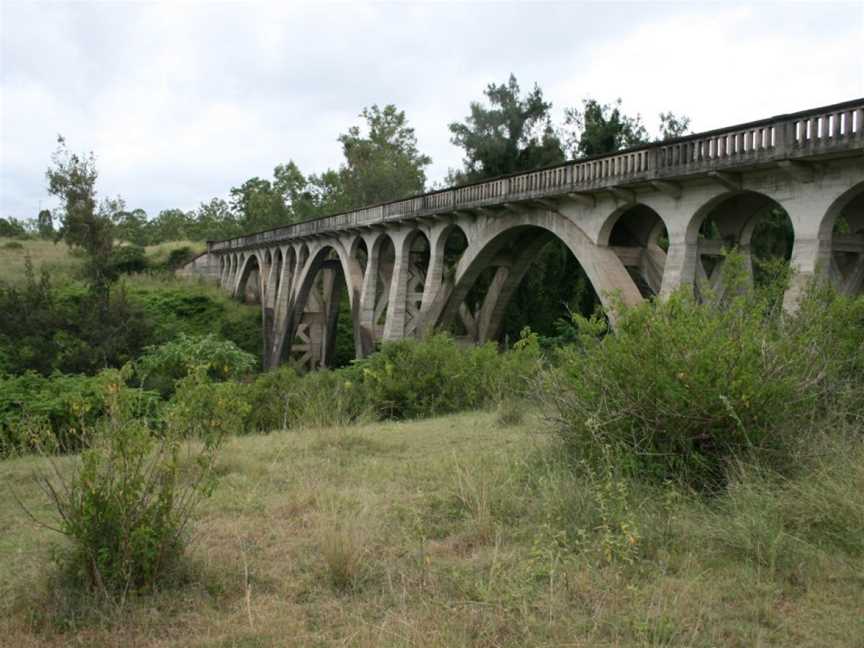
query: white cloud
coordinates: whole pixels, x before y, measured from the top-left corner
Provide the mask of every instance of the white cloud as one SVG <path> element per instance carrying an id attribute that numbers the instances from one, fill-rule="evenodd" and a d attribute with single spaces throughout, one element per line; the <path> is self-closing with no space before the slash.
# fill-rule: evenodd
<path id="1" fill-rule="evenodd" d="M 394 103 L 407 112 L 423 150 L 435 159 L 430 178 L 437 181 L 461 161 L 461 152 L 449 143 L 448 122 L 463 118 L 488 82 L 503 82 L 512 70 L 526 89 L 538 81 L 559 112 L 589 95 L 607 102 L 622 96 L 627 112 L 640 112 L 652 128 L 661 109 L 690 115 L 696 128 L 705 129 L 864 95 L 864 7 L 861 3 L 728 5 L 671 3 L 398 3 L 394 4 L 204 3 L 16 3 L 0 0 L 0 214 L 31 218 L 45 202 L 44 172 L 59 131 L 74 149 L 92 149 L 97 153 L 101 194 L 125 196 L 128 204 L 154 213 L 163 208 L 191 208 L 254 175 L 269 176 L 276 164 L 292 159 L 312 173 L 340 163 L 337 135 L 353 124 L 364 105 Z"/>

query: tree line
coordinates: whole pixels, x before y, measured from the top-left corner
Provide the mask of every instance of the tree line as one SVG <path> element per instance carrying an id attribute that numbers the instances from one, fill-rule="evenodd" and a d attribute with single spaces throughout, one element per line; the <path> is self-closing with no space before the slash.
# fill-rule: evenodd
<path id="1" fill-rule="evenodd" d="M 343 156 L 341 166 L 316 173 L 304 173 L 292 159 L 275 167 L 270 178 L 253 177 L 229 190 L 227 199 L 215 197 L 190 210 L 170 208 L 150 217 L 142 208 L 130 209 L 120 196 L 91 205 L 116 238 L 137 245 L 150 245 L 172 240 L 193 240 L 222 239 L 417 194 L 434 187 L 428 187 L 426 170 L 433 160 L 419 150 L 416 135 L 403 110 L 391 105 L 365 107 L 360 114 L 363 126 L 352 126 L 338 137 Z M 449 172 L 445 182 L 452 186 L 559 163 L 567 159 L 606 153 L 660 139 L 686 133 L 690 119 L 669 113 L 660 113 L 658 133 L 652 137 L 641 117 L 625 114 L 620 99 L 606 104 L 593 99 L 585 99 L 581 106 L 565 109 L 563 123 L 555 125 L 552 118 L 552 105 L 538 85 L 523 93 L 515 76 L 511 75 L 505 83 L 487 85 L 482 100 L 472 102 L 465 120 L 449 124 L 452 142 L 464 151 L 462 167 Z M 53 211 L 41 210 L 35 219 L 0 218 L 0 236 L 61 238 L 68 215 L 62 207 Z M 93 157 L 78 156 L 78 160 L 87 160 L 95 174 Z"/>

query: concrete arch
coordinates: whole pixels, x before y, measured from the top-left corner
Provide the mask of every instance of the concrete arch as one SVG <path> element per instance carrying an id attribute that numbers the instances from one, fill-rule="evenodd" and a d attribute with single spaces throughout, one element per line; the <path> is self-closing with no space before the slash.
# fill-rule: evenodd
<path id="1" fill-rule="evenodd" d="M 660 212 L 647 204 L 639 202 L 622 206 L 614 210 L 602 225 L 598 235 L 598 242 L 600 246 L 612 247 L 630 273 L 644 297 L 652 297 L 660 293 L 666 262 L 666 249 L 660 245 L 660 238 L 665 236 L 667 244 L 669 228 Z"/>
<path id="2" fill-rule="evenodd" d="M 262 264 L 257 252 L 253 252 L 243 258 L 242 254 L 234 288 L 231 294 L 245 301 L 245 295 L 249 278 L 253 272 L 257 272 L 258 276 L 256 285 L 253 289 L 257 294 L 260 301 L 263 294 L 263 281 Z"/>
<path id="3" fill-rule="evenodd" d="M 834 232 L 834 226 L 840 216 L 851 217 L 853 221 L 849 223 L 851 232 L 857 233 L 860 228 L 864 228 L 864 182 L 860 182 L 844 192 L 830 204 L 819 225 L 819 237 L 831 237 Z M 850 208 L 853 213 L 844 213 Z"/>
<path id="4" fill-rule="evenodd" d="M 351 240 L 348 252 L 351 257 L 357 260 L 364 274 L 365 273 L 369 258 L 369 251 L 366 240 L 362 235 L 357 235 Z M 361 263 L 360 259 L 361 253 L 364 257 L 365 261 Z"/>
<path id="5" fill-rule="evenodd" d="M 397 239 L 396 264 L 394 271 L 395 290 L 392 289 L 389 322 L 391 329 L 389 337 L 396 338 L 415 335 L 421 322 L 421 313 L 432 256 L 432 251 L 429 233 L 420 228 L 413 228 Z"/>
<path id="6" fill-rule="evenodd" d="M 831 251 L 828 276 L 833 286 L 842 294 L 853 295 L 864 293 L 864 181 L 849 189 L 832 202 L 826 213 L 820 226 L 822 236 L 831 236 Z M 842 217 L 842 228 L 836 226 Z"/>
<path id="7" fill-rule="evenodd" d="M 309 251 L 309 258 L 302 268 L 299 268 L 294 280 L 295 285 L 294 296 L 290 309 L 291 315 L 287 319 L 284 332 L 277 333 L 283 340 L 279 350 L 281 355 L 283 345 L 287 345 L 289 352 L 308 305 L 311 291 L 320 271 L 327 266 L 327 262 L 333 260 L 337 262 L 338 269 L 346 288 L 351 315 L 356 357 L 362 356 L 362 340 L 359 322 L 360 286 L 362 282 L 362 275 L 359 265 L 339 242 L 332 241 Z M 338 302 L 336 306 L 338 312 Z"/>
<path id="8" fill-rule="evenodd" d="M 727 221 L 727 232 L 721 231 L 721 234 L 733 236 L 739 241 L 742 234 L 754 218 L 758 217 L 761 211 L 772 203 L 785 208 L 781 198 L 764 191 L 741 190 L 723 192 L 709 199 L 698 208 L 688 222 L 686 230 L 686 242 L 692 244 L 698 243 L 700 230 L 706 219 L 719 210 L 725 210 L 728 216 L 734 216 Z M 729 212 L 738 212 L 733 215 Z M 724 213 L 720 212 L 721 218 Z"/>
<path id="9" fill-rule="evenodd" d="M 696 296 L 700 299 L 721 299 L 725 293 L 723 267 L 725 263 L 724 250 L 735 247 L 743 257 L 748 280 L 752 284 L 756 273 L 751 247 L 755 230 L 765 219 L 773 208 L 780 208 L 785 212 L 794 237 L 797 233 L 793 222 L 780 199 L 763 190 L 740 190 L 723 192 L 709 199 L 697 209 L 687 225 L 686 240 L 694 249 L 694 272 L 692 282 Z M 720 238 L 709 239 L 702 231 L 710 218 L 712 227 Z M 786 252 L 791 256 L 792 252 L 791 246 Z"/>
<path id="10" fill-rule="evenodd" d="M 458 265 L 453 290 L 435 301 L 426 317 L 426 326 L 439 326 L 453 318 L 479 275 L 488 266 L 507 242 L 508 236 L 526 228 L 538 228 L 546 231 L 563 242 L 581 265 L 606 311 L 614 323 L 616 298 L 620 298 L 624 304 L 635 304 L 642 301 L 642 296 L 618 256 L 610 248 L 596 246 L 577 225 L 567 218 L 549 210 L 534 210 L 499 216 L 488 220 L 484 227 L 479 230 L 476 240 L 470 244 Z"/>
<path id="11" fill-rule="evenodd" d="M 643 245 L 656 238 L 658 225 L 668 231 L 669 227 L 663 216 L 662 211 L 644 202 L 637 202 L 620 206 L 611 212 L 603 222 L 597 235 L 597 245 L 606 246 L 614 245 L 613 238 L 613 232 L 618 229 L 624 224 L 623 219 L 633 222 L 626 223 L 631 230 L 635 229 L 634 234 L 637 242 Z"/>

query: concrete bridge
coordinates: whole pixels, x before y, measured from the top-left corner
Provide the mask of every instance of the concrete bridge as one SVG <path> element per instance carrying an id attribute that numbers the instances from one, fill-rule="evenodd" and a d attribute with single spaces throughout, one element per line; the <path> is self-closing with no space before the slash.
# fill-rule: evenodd
<path id="1" fill-rule="evenodd" d="M 311 368 L 332 363 L 340 295 L 347 291 L 357 357 L 369 354 L 378 340 L 397 340 L 442 326 L 459 326 L 470 339 L 480 342 L 499 338 L 507 303 L 543 247 L 557 237 L 579 261 L 605 307 L 615 293 L 628 305 L 687 286 L 711 285 L 718 292 L 723 248 L 736 246 L 749 261 L 753 231 L 772 209 L 784 209 L 794 229 L 792 263 L 797 272 L 785 300 L 792 308 L 807 280 L 817 275 L 827 277 L 839 290 L 853 295 L 864 291 L 864 98 L 767 119 L 596 157 L 412 197 L 224 241 L 208 242 L 208 251 L 189 264 L 182 273 L 208 276 L 234 295 L 261 304 L 264 335 L 264 366 L 271 367 L 290 357 Z"/>

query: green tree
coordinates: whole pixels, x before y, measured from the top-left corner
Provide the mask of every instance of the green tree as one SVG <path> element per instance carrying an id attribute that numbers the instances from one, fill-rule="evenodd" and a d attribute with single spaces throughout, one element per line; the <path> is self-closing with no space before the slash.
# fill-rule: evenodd
<path id="1" fill-rule="evenodd" d="M 150 237 L 149 225 L 146 211 L 140 208 L 131 211 L 121 210 L 114 215 L 115 231 L 117 238 L 134 244 L 140 246 L 145 246 L 153 242 Z"/>
<path id="2" fill-rule="evenodd" d="M 341 190 L 344 194 L 346 203 L 355 208 L 401 198 L 423 192 L 426 180 L 425 167 L 431 164 L 431 158 L 418 152 L 415 130 L 408 126 L 405 113 L 391 104 L 381 108 L 376 105 L 364 109 L 360 115 L 365 121 L 366 133 L 362 133 L 360 126 L 354 126 L 339 137 L 346 163 L 340 169 Z M 319 180 L 325 179 L 330 189 L 336 184 L 325 173 Z"/>
<path id="3" fill-rule="evenodd" d="M 113 225 L 111 215 L 115 213 L 116 201 L 106 201 L 97 205 L 95 184 L 98 176 L 94 154 L 81 155 L 70 153 L 63 137 L 58 135 L 58 148 L 52 156 L 52 164 L 46 172 L 49 192 L 61 200 L 60 215 L 61 224 L 57 236 L 71 246 L 83 249 L 86 255 L 85 274 L 92 292 L 97 299 L 100 313 L 107 313 L 111 282 L 114 278 L 111 260 L 113 245 Z"/>
<path id="4" fill-rule="evenodd" d="M 213 197 L 209 202 L 202 203 L 194 213 L 193 222 L 193 230 L 189 237 L 194 240 L 212 240 L 228 238 L 237 235 L 240 230 L 240 224 L 230 206 L 225 200 Z"/>
<path id="5" fill-rule="evenodd" d="M 624 114 L 621 109 L 621 99 L 617 99 L 614 104 L 602 104 L 591 98 L 583 100 L 583 109 L 571 108 L 565 109 L 565 127 L 568 151 L 575 157 L 601 155 L 649 142 L 648 133 L 638 114 L 634 118 Z"/>
<path id="6" fill-rule="evenodd" d="M 44 209 L 39 212 L 37 219 L 37 228 L 40 238 L 53 239 L 55 234 L 53 223 L 53 217 L 50 210 Z"/>
<path id="7" fill-rule="evenodd" d="M 452 143 L 465 150 L 464 169 L 450 172 L 450 183 L 461 184 L 563 162 L 564 152 L 561 142 L 552 125 L 550 114 L 552 104 L 544 99 L 542 90 L 536 84 L 531 92 L 523 97 L 515 76 L 511 74 L 506 84 L 489 84 L 484 92 L 487 103 L 471 102 L 469 115 L 464 122 L 454 122 L 449 125 Z"/>
<path id="8" fill-rule="evenodd" d="M 244 232 L 251 232 L 278 226 L 286 221 L 286 209 L 281 196 L 270 181 L 256 176 L 248 180 L 241 185 L 230 190 L 231 207 L 235 212 Z"/>
<path id="9" fill-rule="evenodd" d="M 659 113 L 660 125 L 660 140 L 668 140 L 683 136 L 689 133 L 690 118 L 684 115 L 678 116 L 671 112 Z"/>

